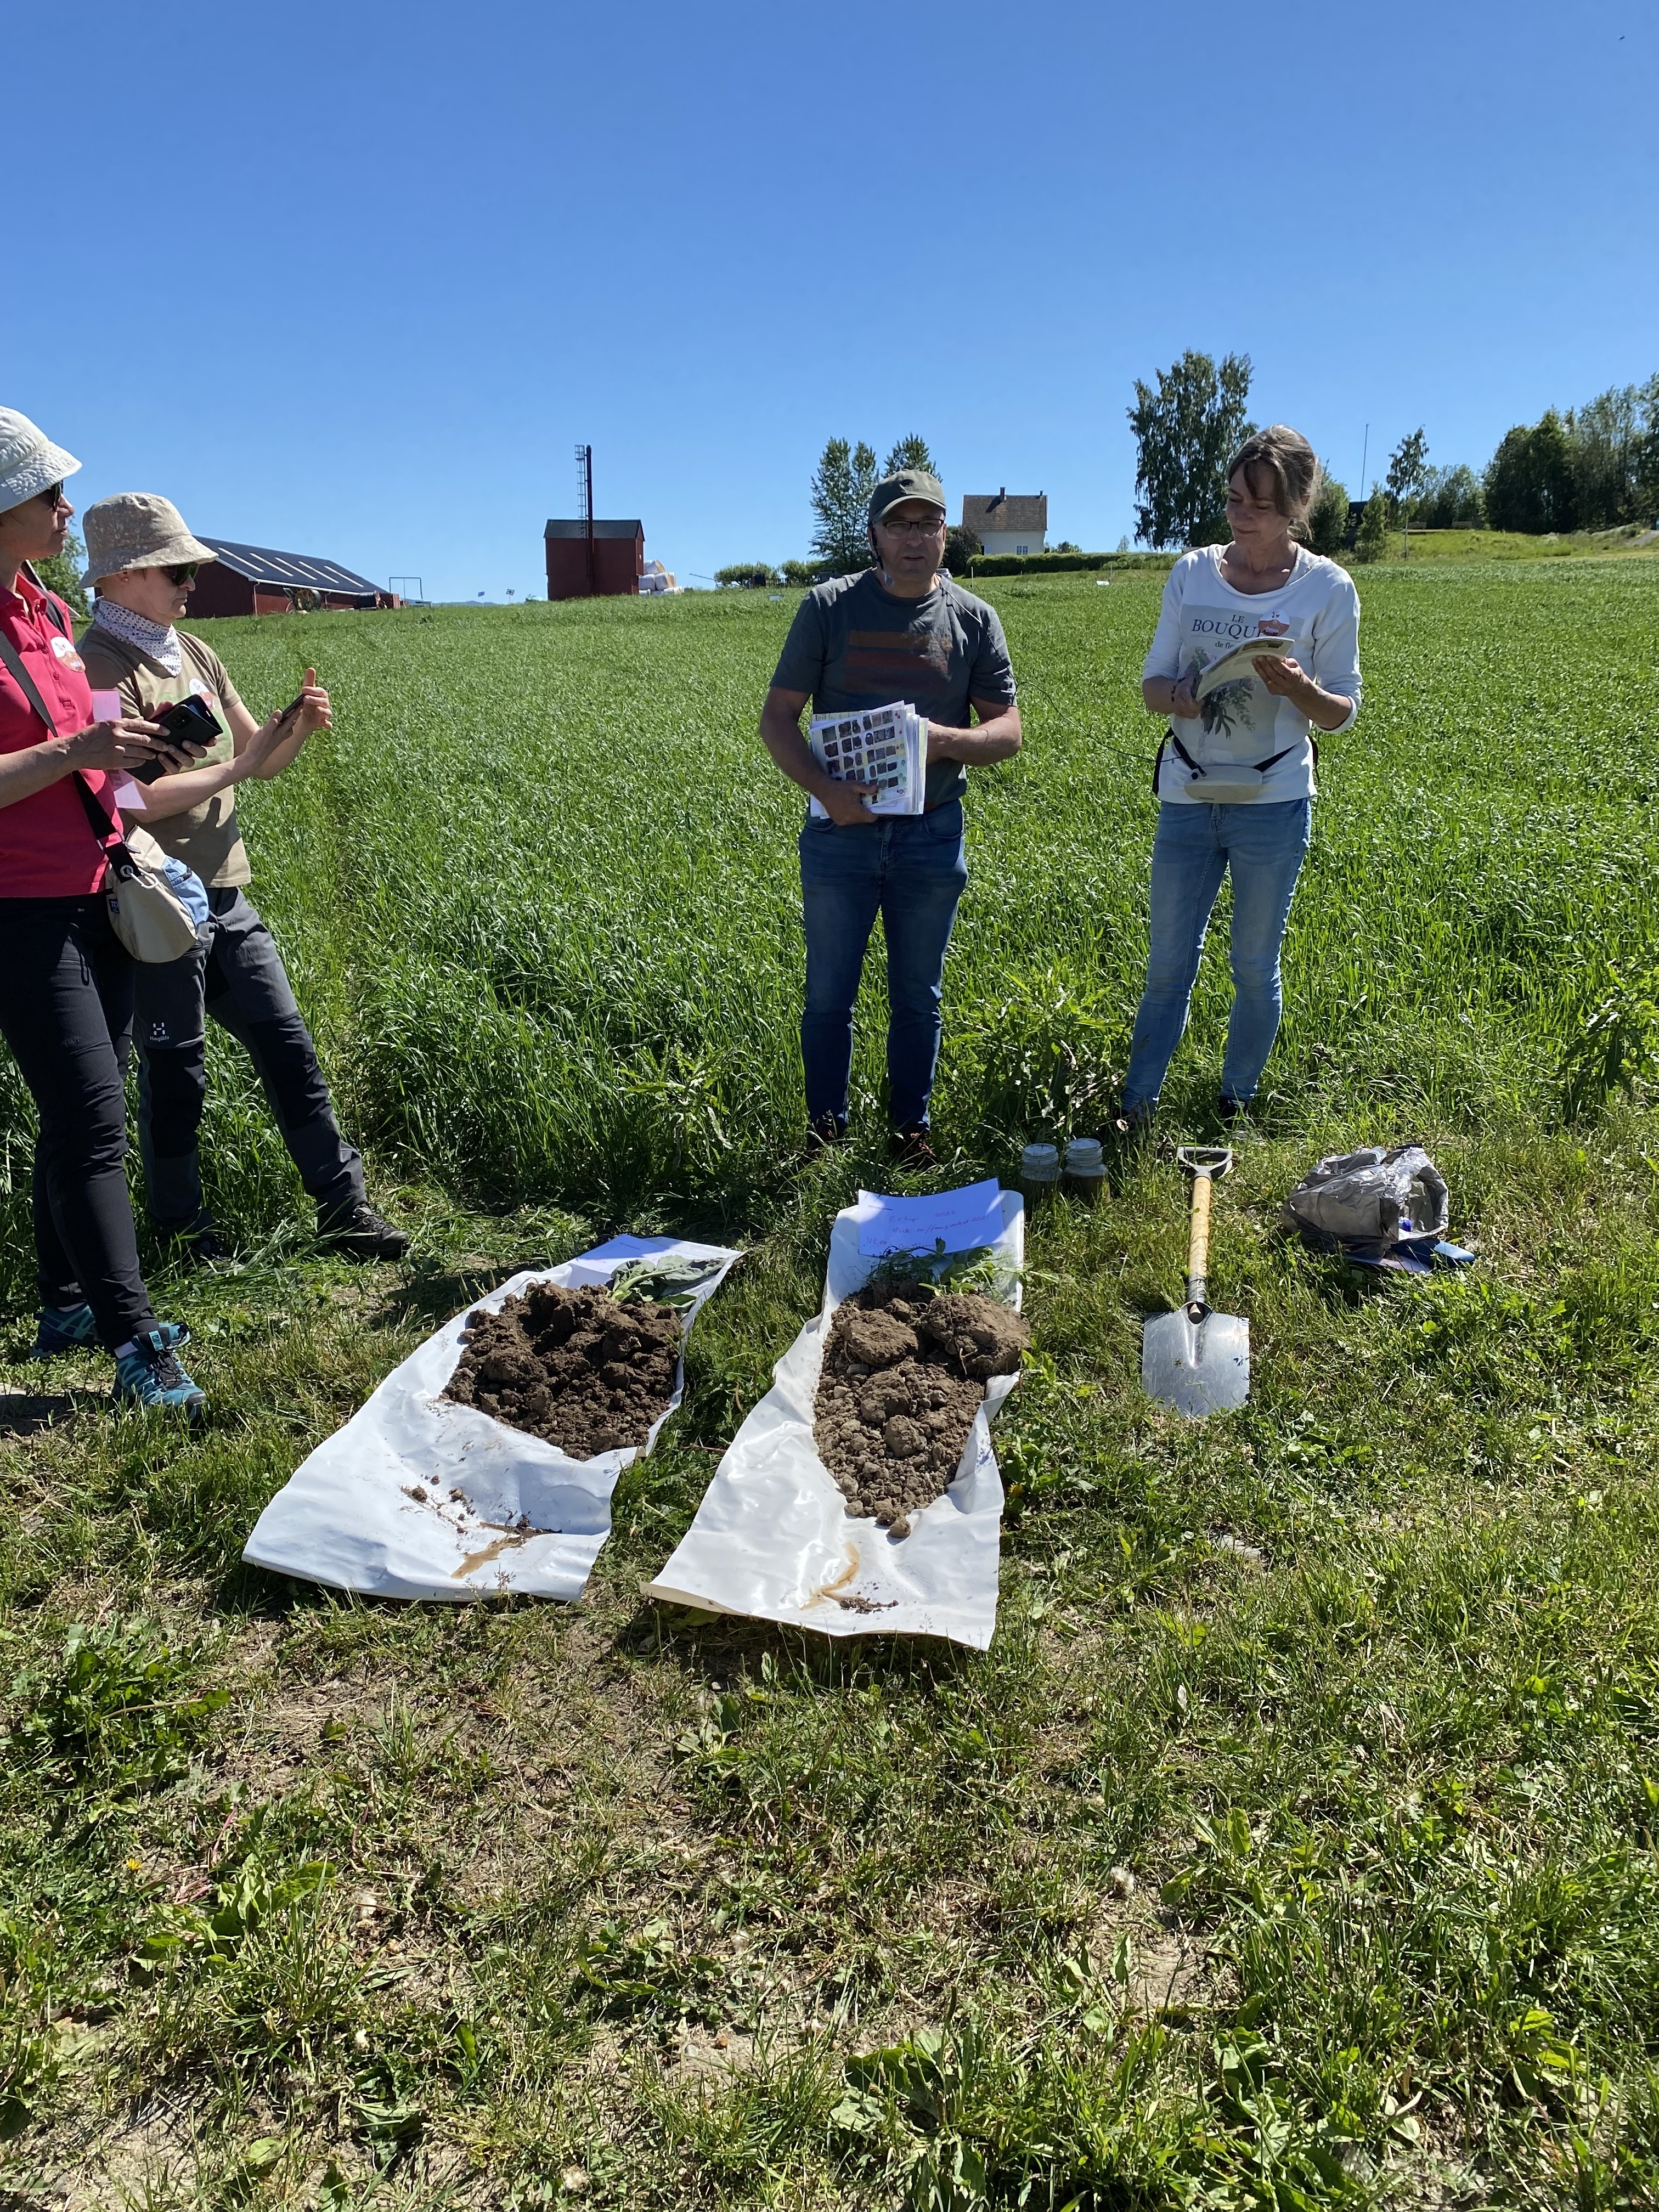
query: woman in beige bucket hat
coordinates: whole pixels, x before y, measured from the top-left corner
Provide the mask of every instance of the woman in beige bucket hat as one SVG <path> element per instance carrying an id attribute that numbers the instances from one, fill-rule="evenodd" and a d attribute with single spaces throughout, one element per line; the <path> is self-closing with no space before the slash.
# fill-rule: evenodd
<path id="1" fill-rule="evenodd" d="M 234 787 L 250 776 L 268 780 L 290 766 L 313 731 L 331 726 L 330 700 L 309 669 L 294 711 L 258 726 L 217 655 L 204 639 L 175 627 L 186 612 L 197 568 L 216 556 L 191 534 L 176 507 L 160 495 L 125 492 L 96 502 L 84 515 L 88 580 L 100 591 L 94 622 L 79 641 L 93 684 L 118 691 L 127 711 L 154 717 L 192 691 L 208 707 L 222 733 L 201 764 L 149 786 L 144 822 L 164 850 L 195 871 L 205 886 L 210 919 L 199 945 L 176 961 L 144 967 L 137 981 L 137 1033 L 139 1058 L 139 1143 L 150 1216 L 198 1264 L 212 1266 L 225 1255 L 204 1194 L 198 1142 L 206 1097 L 206 1019 L 229 1032 L 252 1061 L 283 1139 L 317 1211 L 319 1238 L 349 1258 L 384 1261 L 403 1257 L 410 1240 L 368 1202 L 361 1153 L 342 1135 L 313 1042 L 271 933 L 246 895 L 252 874 L 235 811 Z"/>
<path id="2" fill-rule="evenodd" d="M 140 719 L 98 720 L 66 605 L 40 585 L 31 562 L 61 554 L 74 508 L 63 495 L 64 481 L 81 465 L 21 413 L 0 408 L 0 1031 L 17 1061 L 40 1114 L 33 1170 L 33 1212 L 40 1302 L 36 1358 L 99 1343 L 117 1359 L 116 1402 L 176 1408 L 199 1419 L 206 1400 L 176 1358 L 188 1331 L 157 1321 L 140 1271 L 123 1161 L 126 1145 L 125 1071 L 132 1027 L 134 963 L 114 935 L 103 894 L 110 848 L 122 835 L 110 772 L 185 762 L 151 722 Z"/>

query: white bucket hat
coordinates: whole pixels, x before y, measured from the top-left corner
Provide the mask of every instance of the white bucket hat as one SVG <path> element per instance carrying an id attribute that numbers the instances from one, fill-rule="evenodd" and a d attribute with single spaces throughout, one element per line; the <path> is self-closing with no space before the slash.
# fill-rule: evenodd
<path id="1" fill-rule="evenodd" d="M 67 452 L 51 442 L 31 420 L 16 410 L 0 408 L 0 512 L 7 511 L 36 496 L 79 470 L 82 465 Z"/>
<path id="2" fill-rule="evenodd" d="M 211 563 L 219 556 L 191 536 L 176 507 L 161 495 L 125 493 L 102 499 L 87 508 L 82 519 L 88 559 L 82 582 L 94 586 L 104 578 L 131 569 Z"/>

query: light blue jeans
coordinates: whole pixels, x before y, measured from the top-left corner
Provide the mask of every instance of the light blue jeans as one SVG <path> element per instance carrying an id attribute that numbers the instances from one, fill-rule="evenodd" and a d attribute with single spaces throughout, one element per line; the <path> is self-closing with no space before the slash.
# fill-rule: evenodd
<path id="1" fill-rule="evenodd" d="M 1205 805 L 1164 801 L 1160 807 L 1152 866 L 1149 971 L 1135 1024 L 1123 1098 L 1126 1111 L 1147 1111 L 1154 1105 L 1185 1026 L 1210 915 L 1228 868 L 1233 873 L 1230 962 L 1235 990 L 1221 1081 L 1222 1097 L 1242 1103 L 1253 1097 L 1280 1024 L 1281 1005 L 1279 954 L 1291 899 L 1310 838 L 1311 801 L 1304 798 L 1284 802 Z"/>

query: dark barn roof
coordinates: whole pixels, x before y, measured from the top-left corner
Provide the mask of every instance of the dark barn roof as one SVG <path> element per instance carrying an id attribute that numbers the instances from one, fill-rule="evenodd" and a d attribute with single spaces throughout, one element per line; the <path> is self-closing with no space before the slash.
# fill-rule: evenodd
<path id="1" fill-rule="evenodd" d="M 204 537 L 199 541 L 210 548 L 223 566 L 258 584 L 364 596 L 380 596 L 383 588 L 330 561 Z"/>
<path id="2" fill-rule="evenodd" d="M 592 526 L 594 538 L 634 538 L 643 535 L 642 522 L 637 520 L 594 520 Z M 586 536 L 587 526 L 583 520 L 547 520 L 544 537 L 548 539 L 581 539 Z"/>

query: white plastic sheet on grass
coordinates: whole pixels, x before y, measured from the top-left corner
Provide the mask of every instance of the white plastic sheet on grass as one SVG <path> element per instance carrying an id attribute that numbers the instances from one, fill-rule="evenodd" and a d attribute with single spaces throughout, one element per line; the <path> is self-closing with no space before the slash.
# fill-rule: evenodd
<path id="1" fill-rule="evenodd" d="M 739 1255 L 736 1251 L 672 1238 L 622 1237 L 549 1271 L 525 1271 L 468 1306 L 395 1369 L 345 1425 L 313 1450 L 262 1513 L 242 1554 L 252 1564 L 330 1586 L 380 1596 L 465 1601 L 507 1591 L 577 1600 L 610 1531 L 611 1496 L 623 1468 L 653 1445 L 684 1394 L 683 1360 L 670 1406 L 650 1429 L 647 1443 L 578 1462 L 547 1442 L 441 1395 L 457 1366 L 468 1316 L 478 1308 L 497 1311 L 507 1297 L 543 1281 L 568 1287 L 605 1284 L 623 1261 L 647 1255 L 721 1261 L 685 1315 L 686 1329 Z"/>
<path id="2" fill-rule="evenodd" d="M 869 1209 L 861 1205 L 841 1212 L 832 1229 L 823 1308 L 775 1366 L 773 1388 L 749 1414 L 722 1458 L 687 1534 L 646 1593 L 657 1599 L 817 1630 L 830 1635 L 931 1633 L 983 1650 L 995 1628 L 1003 1491 L 990 1437 L 989 1419 L 1013 1387 L 1017 1376 L 994 1376 L 974 1422 L 957 1475 L 942 1496 L 911 1518 L 911 1534 L 895 1541 L 870 1518 L 854 1518 L 815 1448 L 814 1407 L 825 1340 L 835 1308 L 866 1283 L 879 1261 L 860 1249 L 860 1226 L 868 1238 Z M 1023 1267 L 1024 1210 L 1018 1193 L 1000 1193 L 1000 1231 L 993 1243 L 1000 1259 L 1014 1270 Z"/>

